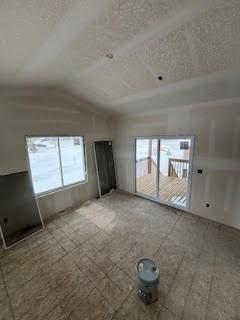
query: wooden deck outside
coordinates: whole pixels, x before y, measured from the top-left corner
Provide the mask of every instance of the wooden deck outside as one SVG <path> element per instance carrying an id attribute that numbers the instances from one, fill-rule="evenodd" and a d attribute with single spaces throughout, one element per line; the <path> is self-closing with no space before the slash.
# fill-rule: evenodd
<path id="1" fill-rule="evenodd" d="M 160 199 L 167 202 L 171 202 L 178 205 L 182 206 L 186 206 L 187 188 L 187 179 L 183 179 L 179 178 L 160 175 L 160 186 L 159 195 Z M 156 175 L 150 173 L 137 178 L 137 191 L 149 196 L 155 197 L 157 196 L 156 191 Z"/>

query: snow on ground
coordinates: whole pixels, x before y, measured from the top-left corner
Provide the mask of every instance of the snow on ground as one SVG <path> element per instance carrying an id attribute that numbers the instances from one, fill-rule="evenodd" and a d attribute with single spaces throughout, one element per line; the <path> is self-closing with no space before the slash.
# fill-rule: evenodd
<path id="1" fill-rule="evenodd" d="M 32 138 L 34 146 L 31 143 L 31 148 L 29 151 L 29 158 L 33 183 L 35 194 L 62 187 L 62 183 L 59 152 L 58 147 L 58 141 L 56 137 L 52 137 L 50 138 Z M 83 146 L 83 141 L 81 137 L 79 137 L 80 144 L 74 144 L 74 138 L 70 137 L 64 137 L 59 140 L 61 155 L 63 178 L 63 182 L 64 186 L 81 181 L 85 180 L 85 170 Z"/>
<path id="2" fill-rule="evenodd" d="M 189 142 L 189 146 L 191 142 L 189 139 L 161 139 L 160 165 L 160 171 L 163 175 L 168 176 L 168 162 L 169 158 L 171 158 L 184 159 L 184 150 L 180 150 L 180 142 Z M 137 142 L 137 147 L 136 160 L 140 160 L 140 159 L 148 157 L 149 139 L 138 139 Z M 157 139 L 153 139 L 152 142 L 152 158 L 155 163 L 157 163 Z"/>

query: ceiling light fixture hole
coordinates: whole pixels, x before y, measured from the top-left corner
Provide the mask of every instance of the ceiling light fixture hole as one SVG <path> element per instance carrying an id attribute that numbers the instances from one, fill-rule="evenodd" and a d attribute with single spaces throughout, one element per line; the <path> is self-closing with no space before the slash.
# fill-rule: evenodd
<path id="1" fill-rule="evenodd" d="M 112 59 L 113 58 L 113 54 L 111 53 L 110 53 L 106 55 L 107 58 Z"/>

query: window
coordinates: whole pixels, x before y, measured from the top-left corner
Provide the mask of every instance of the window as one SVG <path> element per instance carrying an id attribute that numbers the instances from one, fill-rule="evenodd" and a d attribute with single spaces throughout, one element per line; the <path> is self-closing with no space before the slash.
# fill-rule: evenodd
<path id="1" fill-rule="evenodd" d="M 54 137 L 26 137 L 28 156 L 32 179 L 33 186 L 35 194 L 39 194 L 66 187 L 70 185 L 77 184 L 86 181 L 87 178 L 85 161 L 84 138 L 80 136 L 74 136 L 72 137 L 64 136 Z"/>

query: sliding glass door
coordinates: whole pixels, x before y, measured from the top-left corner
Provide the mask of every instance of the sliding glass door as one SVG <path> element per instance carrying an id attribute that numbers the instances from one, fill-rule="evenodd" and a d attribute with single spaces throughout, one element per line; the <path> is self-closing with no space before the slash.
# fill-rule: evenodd
<path id="1" fill-rule="evenodd" d="M 160 202 L 166 204 L 186 210 L 189 210 L 190 202 L 192 157 L 193 147 L 193 137 L 189 136 L 185 137 L 165 136 L 161 137 L 151 138 L 136 138 L 136 170 L 135 174 L 136 178 L 136 193 L 140 195 Z"/>
<path id="2" fill-rule="evenodd" d="M 189 164 L 190 160 L 191 139 L 175 138 L 170 138 L 166 139 L 160 139 L 160 157 L 159 180 L 159 200 L 165 203 L 169 203 L 175 205 L 186 208 L 189 201 L 188 186 L 190 182 L 190 168 Z"/>
<path id="3" fill-rule="evenodd" d="M 158 172 L 157 168 L 158 150 L 158 139 L 137 139 L 136 142 L 136 190 L 140 193 L 147 196 L 155 198 L 157 197 L 157 186 Z"/>

